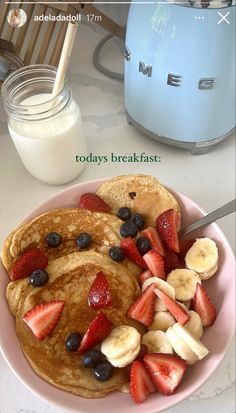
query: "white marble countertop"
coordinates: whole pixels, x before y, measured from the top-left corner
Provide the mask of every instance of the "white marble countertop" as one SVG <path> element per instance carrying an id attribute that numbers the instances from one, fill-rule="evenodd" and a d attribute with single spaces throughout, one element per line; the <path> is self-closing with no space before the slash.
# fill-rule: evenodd
<path id="1" fill-rule="evenodd" d="M 102 177 L 109 177 L 126 173 L 143 173 L 155 175 L 164 183 L 187 195 L 208 211 L 213 210 L 234 198 L 235 149 L 233 136 L 217 146 L 208 154 L 196 157 L 187 152 L 160 144 L 144 136 L 126 122 L 123 99 L 123 84 L 107 78 L 95 70 L 92 65 L 92 53 L 95 46 L 104 33 L 96 27 L 82 24 L 70 65 L 68 77 L 73 88 L 73 94 L 78 101 L 82 112 L 84 128 L 88 143 L 88 151 L 99 154 L 144 152 L 161 156 L 160 164 L 114 163 L 106 163 L 101 165 L 89 164 L 75 183 Z M 49 186 L 38 181 L 29 175 L 22 165 L 7 131 L 6 117 L 0 102 L 0 243 L 16 224 L 34 208 L 48 197 L 68 186 Z M 234 343 L 232 343 L 224 360 L 209 380 L 196 392 L 186 400 L 168 411 L 168 413 L 195 413 L 199 412 L 230 413 L 235 412 L 234 385 Z M 68 413 L 51 406 L 31 393 L 15 376 L 0 354 L 0 413 Z M 122 71 L 122 54 L 118 42 L 112 41 L 102 52 L 103 63 L 110 68 Z M 234 249 L 234 214 L 221 220 L 220 225 Z"/>

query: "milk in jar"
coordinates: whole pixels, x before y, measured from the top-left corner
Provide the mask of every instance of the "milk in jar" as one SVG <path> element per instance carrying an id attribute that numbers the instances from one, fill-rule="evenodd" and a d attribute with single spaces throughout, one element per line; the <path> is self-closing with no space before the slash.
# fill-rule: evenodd
<path id="1" fill-rule="evenodd" d="M 36 178 L 47 183 L 57 185 L 66 183 L 75 179 L 82 171 L 84 164 L 76 162 L 76 155 L 86 155 L 86 142 L 83 134 L 81 114 L 78 105 L 74 100 L 71 91 L 66 84 L 61 92 L 54 98 L 51 97 L 51 93 L 55 79 L 56 69 L 49 66 L 41 65 L 34 65 L 23 68 L 16 72 L 5 81 L 2 92 L 5 107 L 8 114 L 8 126 L 10 134 L 17 150 L 26 169 Z M 16 80 L 17 72 L 21 72 L 18 76 Z"/>

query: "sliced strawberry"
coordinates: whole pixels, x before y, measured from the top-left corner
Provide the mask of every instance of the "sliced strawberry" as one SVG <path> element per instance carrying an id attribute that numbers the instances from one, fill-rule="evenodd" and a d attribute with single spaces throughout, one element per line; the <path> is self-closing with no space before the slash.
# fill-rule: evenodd
<path id="1" fill-rule="evenodd" d="M 205 289 L 202 285 L 198 283 L 197 286 L 195 295 L 193 301 L 193 308 L 199 315 L 201 317 L 202 323 L 204 327 L 211 326 L 215 321 L 217 316 L 216 309 L 213 303 L 207 293 Z"/>
<path id="2" fill-rule="evenodd" d="M 153 277 L 153 275 L 150 270 L 148 270 L 144 271 L 144 272 L 140 274 L 139 279 L 140 283 L 143 284 L 148 278 Z"/>
<path id="3" fill-rule="evenodd" d="M 13 282 L 14 281 L 18 279 L 28 277 L 34 270 L 38 269 L 42 269 L 46 268 L 48 264 L 48 260 L 46 256 L 40 249 L 36 247 L 31 247 L 33 248 L 27 248 L 15 262 L 14 262 L 10 271 L 10 278 Z"/>
<path id="4" fill-rule="evenodd" d="M 64 301 L 58 300 L 56 301 L 51 301 L 42 303 L 37 305 L 30 310 L 23 316 L 23 320 L 28 326 L 32 331 L 35 336 L 40 340 L 41 340 L 48 336 L 54 329 L 58 322 L 65 304 Z"/>
<path id="5" fill-rule="evenodd" d="M 136 246 L 134 239 L 130 238 L 132 237 L 126 237 L 128 238 L 123 238 L 120 245 L 124 252 L 127 258 L 128 258 L 136 264 L 143 269 L 148 269 L 148 268 L 143 258 L 139 252 Z"/>
<path id="6" fill-rule="evenodd" d="M 151 243 L 152 249 L 156 250 L 160 255 L 165 256 L 165 251 L 161 240 L 159 236 L 155 227 L 150 226 L 142 231 L 141 234 L 143 236 L 149 239 L 150 243 Z"/>
<path id="7" fill-rule="evenodd" d="M 164 261 L 163 257 L 156 251 L 155 250 L 151 250 L 143 256 L 143 258 L 152 274 L 154 275 L 152 276 L 158 277 L 164 280 L 165 280 L 166 276 L 165 277 Z"/>
<path id="8" fill-rule="evenodd" d="M 185 268 L 185 262 L 181 259 L 180 259 L 178 255 L 171 251 L 167 251 L 166 253 L 165 260 L 165 270 L 166 274 L 168 274 L 173 270 L 177 269 L 178 268 Z"/>
<path id="9" fill-rule="evenodd" d="M 170 354 L 154 353 L 156 354 L 147 354 L 144 358 L 144 364 L 152 380 L 155 385 L 157 390 L 161 393 L 165 395 L 169 395 L 173 394 L 181 382 L 187 366 L 185 362 L 178 356 Z"/>
<path id="10" fill-rule="evenodd" d="M 111 322 L 106 316 L 103 312 L 99 312 L 90 324 L 80 344 L 80 346 L 78 352 L 80 354 L 82 354 L 89 349 L 99 343 L 110 334 L 112 326 Z"/>
<path id="11" fill-rule="evenodd" d="M 178 323 L 182 325 L 186 324 L 189 320 L 190 319 L 190 315 L 188 313 L 179 303 L 157 288 L 155 288 L 154 291 L 157 296 L 161 299 L 171 313 L 177 321 Z"/>
<path id="12" fill-rule="evenodd" d="M 178 253 L 179 251 L 179 247 L 178 232 L 180 228 L 180 213 L 173 209 L 170 209 L 165 211 L 157 217 L 156 222 L 157 229 L 158 233 L 163 241 L 164 241 L 166 245 L 169 250 Z"/>
<path id="13" fill-rule="evenodd" d="M 97 194 L 93 193 L 87 193 L 82 195 L 79 202 L 79 206 L 80 208 L 89 210 L 93 212 L 105 212 L 109 213 L 111 211 L 111 207 L 102 200 Z"/>
<path id="14" fill-rule="evenodd" d="M 155 308 L 155 293 L 154 295 L 155 284 L 150 284 L 144 291 L 136 300 L 132 303 L 127 312 L 127 316 L 138 321 L 142 323 L 146 326 L 148 327 L 152 324 L 154 316 Z"/>
<path id="15" fill-rule="evenodd" d="M 109 306 L 113 305 L 112 304 L 112 298 L 110 288 L 107 280 L 105 276 L 101 270 L 96 276 L 90 288 L 90 290 L 88 296 L 88 301 L 89 305 L 93 308 L 101 308 Z"/>
<path id="16" fill-rule="evenodd" d="M 184 259 L 188 251 L 192 246 L 196 239 L 187 239 L 185 240 L 180 240 L 179 243 L 180 250 L 178 255 L 181 260 L 185 260 Z"/>
<path id="17" fill-rule="evenodd" d="M 143 363 L 137 360 L 132 363 L 130 378 L 130 389 L 131 395 L 135 403 L 141 403 L 147 398 L 149 394 L 155 391 L 155 387 L 146 370 Z"/>

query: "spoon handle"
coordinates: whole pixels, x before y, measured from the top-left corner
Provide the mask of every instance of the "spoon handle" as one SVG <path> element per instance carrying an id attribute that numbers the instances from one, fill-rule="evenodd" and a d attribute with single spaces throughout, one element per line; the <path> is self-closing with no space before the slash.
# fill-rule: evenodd
<path id="1" fill-rule="evenodd" d="M 228 203 L 219 208 L 205 216 L 191 224 L 180 230 L 180 237 L 182 237 L 195 230 L 203 226 L 211 223 L 216 221 L 217 220 L 234 212 L 235 212 L 236 208 L 236 198 Z"/>

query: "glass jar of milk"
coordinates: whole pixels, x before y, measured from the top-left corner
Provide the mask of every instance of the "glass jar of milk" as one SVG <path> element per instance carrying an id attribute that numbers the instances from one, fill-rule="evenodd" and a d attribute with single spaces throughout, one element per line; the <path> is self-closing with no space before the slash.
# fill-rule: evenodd
<path id="1" fill-rule="evenodd" d="M 23 163 L 28 172 L 36 178 L 49 184 L 58 185 L 69 182 L 76 178 L 82 171 L 84 164 L 76 162 L 76 155 L 86 155 L 86 144 L 82 129 L 82 123 L 80 111 L 77 104 L 73 99 L 72 93 L 66 82 L 62 90 L 54 97 L 51 96 L 56 75 L 57 69 L 53 67 L 45 65 L 33 65 L 21 68 L 8 77 L 3 84 L 2 89 L 2 95 L 5 108 L 8 115 L 8 126 L 10 134 Z"/>

